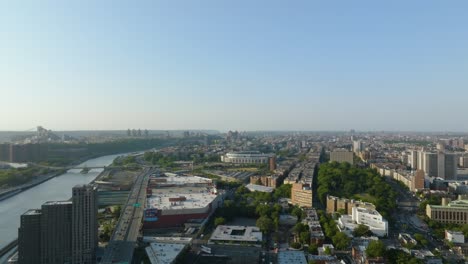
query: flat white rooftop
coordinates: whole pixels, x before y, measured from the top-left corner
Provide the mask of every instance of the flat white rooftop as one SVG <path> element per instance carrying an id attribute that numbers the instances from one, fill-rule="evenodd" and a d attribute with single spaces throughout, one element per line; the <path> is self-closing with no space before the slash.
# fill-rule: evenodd
<path id="1" fill-rule="evenodd" d="M 210 241 L 223 241 L 246 242 L 262 242 L 262 234 L 258 227 L 252 226 L 237 226 L 219 225 L 215 230 L 210 238 Z"/>
<path id="2" fill-rule="evenodd" d="M 265 192 L 269 192 L 269 193 L 273 192 L 274 188 L 261 185 L 253 184 L 250 184 L 246 185 L 246 188 L 253 192 L 254 191 Z"/>
<path id="3" fill-rule="evenodd" d="M 187 244 L 191 242 L 193 238 L 189 237 L 160 237 L 144 236 L 143 238 L 143 242 L 151 243 L 152 242 L 168 243 L 179 244 Z"/>
<path id="4" fill-rule="evenodd" d="M 207 206 L 217 198 L 217 195 L 205 190 L 206 191 L 189 192 L 189 190 L 185 193 L 158 193 L 154 191 L 152 196 L 147 199 L 147 208 L 156 208 L 162 210 L 171 210 L 188 209 L 203 208 Z"/>
<path id="5" fill-rule="evenodd" d="M 196 184 L 208 184 L 212 183 L 212 180 L 210 179 L 197 176 L 186 176 L 170 175 L 166 177 L 161 177 L 151 178 L 158 182 L 159 184 L 164 185 L 164 184 L 169 185 L 175 185 Z M 161 181 L 164 180 L 166 181 Z"/>
<path id="6" fill-rule="evenodd" d="M 154 264 L 171 264 L 187 245 L 178 243 L 151 243 L 150 246 L 146 247 L 146 251 L 151 263 Z"/>

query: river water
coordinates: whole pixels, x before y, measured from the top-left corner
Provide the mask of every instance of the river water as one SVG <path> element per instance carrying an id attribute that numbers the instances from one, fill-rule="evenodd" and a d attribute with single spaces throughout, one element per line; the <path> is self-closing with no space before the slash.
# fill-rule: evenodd
<path id="1" fill-rule="evenodd" d="M 31 188 L 14 196 L 0 202 L 0 248 L 2 248 L 10 242 L 17 238 L 18 227 L 20 226 L 20 215 L 29 209 L 40 208 L 43 203 L 47 201 L 68 200 L 72 194 L 72 187 L 78 184 L 87 184 L 96 178 L 103 169 L 92 169 L 86 174 L 81 174 L 79 169 L 71 169 L 65 173 L 41 184 Z M 115 158 L 122 154 L 117 155 L 112 155 L 104 156 L 86 161 L 80 165 L 91 167 L 96 166 L 106 166 L 111 164 Z"/>

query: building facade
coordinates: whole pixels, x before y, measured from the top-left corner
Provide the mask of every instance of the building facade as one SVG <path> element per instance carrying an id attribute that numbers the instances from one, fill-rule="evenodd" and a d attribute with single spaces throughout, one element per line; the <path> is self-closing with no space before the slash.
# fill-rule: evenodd
<path id="1" fill-rule="evenodd" d="M 80 263 L 85 264 L 90 264 L 95 263 L 96 255 L 96 250 L 98 246 L 98 230 L 97 213 L 98 209 L 97 188 L 91 185 L 83 185 L 79 186 L 75 186 L 72 191 L 72 220 L 72 263 L 76 264 Z"/>
<path id="2" fill-rule="evenodd" d="M 221 161 L 224 162 L 228 163 L 245 164 L 258 164 L 265 163 L 265 164 L 269 163 L 270 159 L 270 158 L 274 158 L 276 156 L 273 154 L 267 154 L 261 153 L 257 151 L 244 151 L 242 152 L 231 152 L 221 156 Z"/>
<path id="3" fill-rule="evenodd" d="M 53 202 L 47 202 L 42 205 L 41 209 L 42 213 L 41 226 L 40 228 L 41 232 L 41 240 L 40 244 L 41 250 L 40 258 L 42 263 L 58 264 L 69 263 L 71 262 L 71 237 L 72 215 L 72 201 L 55 201 Z"/>
<path id="4" fill-rule="evenodd" d="M 312 207 L 313 197 L 313 193 L 311 188 L 310 185 L 299 183 L 294 183 L 292 184 L 291 195 L 291 200 L 292 204 L 297 205 L 301 207 L 305 207 L 310 208 Z"/>
<path id="5" fill-rule="evenodd" d="M 333 162 L 333 161 L 340 162 L 347 162 L 353 165 L 354 161 L 354 153 L 350 151 L 342 149 L 337 149 L 339 150 L 335 150 L 330 153 L 330 161 Z"/>
<path id="6" fill-rule="evenodd" d="M 261 176 L 255 175 L 250 177 L 250 183 L 253 184 L 257 184 L 269 187 L 271 187 L 275 188 L 279 186 L 279 177 L 275 175 L 269 176 Z"/>
<path id="7" fill-rule="evenodd" d="M 18 264 L 37 264 L 41 260 L 40 256 L 41 250 L 40 244 L 41 240 L 41 218 L 42 212 L 37 209 L 31 209 L 21 215 L 20 226 L 18 230 Z"/>
<path id="8" fill-rule="evenodd" d="M 468 224 L 468 200 L 456 200 L 449 203 L 445 205 L 426 205 L 426 215 L 432 220 L 443 223 L 466 224 Z"/>
<path id="9" fill-rule="evenodd" d="M 333 196 L 328 195 L 327 197 L 326 208 L 327 213 L 332 213 L 340 211 L 344 211 L 346 214 L 351 215 L 352 213 L 352 208 L 354 207 L 358 207 L 370 209 L 375 210 L 375 205 L 372 204 L 351 199 L 341 198 Z"/>

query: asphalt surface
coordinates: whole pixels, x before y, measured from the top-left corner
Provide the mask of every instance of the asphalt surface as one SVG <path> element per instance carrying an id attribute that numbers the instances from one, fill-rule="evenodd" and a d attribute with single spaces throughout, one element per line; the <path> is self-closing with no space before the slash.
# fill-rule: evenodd
<path id="1" fill-rule="evenodd" d="M 140 232 L 146 199 L 146 189 L 148 184 L 149 176 L 154 170 L 150 168 L 145 168 L 137 177 L 128 198 L 126 204 L 123 208 L 117 224 L 111 239 L 105 251 L 102 261 L 102 263 L 131 263 L 136 242 Z"/>

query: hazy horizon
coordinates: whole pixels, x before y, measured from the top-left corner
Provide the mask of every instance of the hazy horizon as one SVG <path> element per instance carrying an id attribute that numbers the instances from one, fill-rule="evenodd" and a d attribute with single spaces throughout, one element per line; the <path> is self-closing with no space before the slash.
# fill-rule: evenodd
<path id="1" fill-rule="evenodd" d="M 345 2 L 340 3 L 299 1 L 292 3 L 281 1 L 224 1 L 182 2 L 142 1 L 137 3 L 120 1 L 16 1 L 0 3 L 0 56 L 3 62 L 0 66 L 0 131 L 25 131 L 39 125 L 55 131 L 86 130 L 123 130 L 129 128 L 160 130 L 319 131 L 393 131 L 468 132 L 467 104 L 468 94 L 468 1 L 439 1 Z"/>

